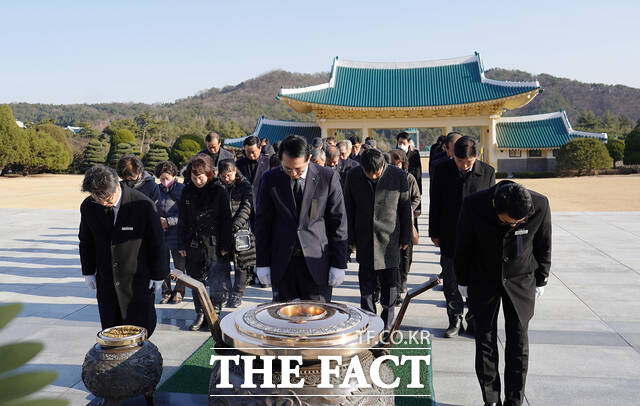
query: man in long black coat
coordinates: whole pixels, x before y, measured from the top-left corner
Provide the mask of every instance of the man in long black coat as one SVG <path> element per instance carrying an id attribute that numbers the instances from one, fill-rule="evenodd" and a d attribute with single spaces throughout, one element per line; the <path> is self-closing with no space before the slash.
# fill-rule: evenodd
<path id="1" fill-rule="evenodd" d="M 343 282 L 347 265 L 347 219 L 344 206 L 344 200 L 338 173 L 310 162 L 310 148 L 303 137 L 292 135 L 283 140 L 278 152 L 282 160 L 282 166 L 271 170 L 263 175 L 257 196 L 256 217 L 256 273 L 263 284 L 273 284 L 273 301 L 287 301 L 295 299 L 314 300 L 327 302 L 331 301 L 332 287 L 339 285 Z"/>
<path id="2" fill-rule="evenodd" d="M 345 185 L 345 204 L 349 225 L 349 247 L 356 250 L 356 257 L 360 266 L 358 275 L 361 297 L 361 307 L 365 310 L 376 313 L 375 303 L 373 297 L 377 275 L 380 279 L 381 291 L 382 318 L 386 328 L 390 328 L 394 315 L 394 304 L 397 297 L 397 286 L 398 272 L 401 256 L 401 250 L 407 249 L 411 238 L 411 210 L 407 177 L 402 169 L 386 164 L 382 152 L 376 149 L 368 149 L 360 155 L 360 166 L 349 170 Z"/>
<path id="3" fill-rule="evenodd" d="M 458 290 L 454 269 L 454 256 L 456 237 L 456 228 L 460 210 L 464 197 L 476 192 L 489 188 L 495 184 L 495 170 L 489 165 L 476 159 L 478 154 L 476 141 L 467 136 L 463 136 L 453 146 L 454 158 L 440 163 L 436 168 L 437 176 L 432 179 L 429 213 L 429 235 L 434 244 L 440 248 L 441 255 L 440 262 L 442 268 L 443 286 L 449 321 L 449 326 L 445 333 L 445 337 L 449 338 L 458 335 L 459 331 L 464 329 L 462 325 L 462 316 L 464 308 L 463 300 Z M 472 313 L 467 313 L 467 326 L 472 334 Z"/>
<path id="4" fill-rule="evenodd" d="M 476 319 L 476 356 L 475 367 L 485 404 L 500 404 L 501 383 L 498 370 L 497 321 L 501 301 L 505 320 L 505 405 L 522 405 L 528 364 L 528 324 L 534 313 L 535 300 L 541 296 L 547 283 L 551 264 L 552 230 L 549 202 L 546 197 L 511 181 L 502 181 L 492 188 L 472 194 L 464 200 L 459 219 L 455 255 L 455 271 L 461 294 L 468 297 L 470 307 Z"/>
<path id="5" fill-rule="evenodd" d="M 214 167 L 217 168 L 218 162 L 227 159 L 236 159 L 233 153 L 223 147 L 218 134 L 214 132 L 207 134 L 205 138 L 206 148 L 200 151 L 199 153 L 207 154 L 213 161 Z"/>
<path id="6" fill-rule="evenodd" d="M 79 249 L 83 275 L 88 286 L 97 290 L 97 297 L 102 329 L 124 324 L 131 324 L 146 328 L 150 337 L 156 327 L 156 314 L 154 304 L 154 289 L 159 291 L 168 272 L 164 263 L 163 236 L 159 217 L 155 209 L 154 203 L 140 192 L 119 184 L 116 172 L 112 169 L 100 165 L 90 168 L 85 175 L 82 190 L 92 194 L 81 203 L 81 221 L 79 229 Z"/>

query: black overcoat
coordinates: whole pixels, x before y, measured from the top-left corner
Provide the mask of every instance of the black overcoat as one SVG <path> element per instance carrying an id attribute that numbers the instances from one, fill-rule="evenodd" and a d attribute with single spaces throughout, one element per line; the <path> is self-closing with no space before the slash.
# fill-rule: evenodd
<path id="1" fill-rule="evenodd" d="M 120 205 L 115 224 L 112 224 L 102 205 L 95 203 L 91 197 L 86 198 L 81 205 L 81 221 L 79 229 L 79 250 L 83 275 L 96 275 L 98 304 L 103 329 L 120 324 L 132 324 L 147 328 L 149 336 L 153 333 L 156 323 L 156 315 L 154 305 L 154 291 L 149 288 L 149 280 L 164 280 L 169 274 L 164 262 L 163 237 L 160 221 L 153 202 L 143 194 L 128 187 L 121 187 L 122 195 Z"/>
<path id="2" fill-rule="evenodd" d="M 436 176 L 432 180 L 430 195 L 429 218 L 429 237 L 440 239 L 441 254 L 453 259 L 456 239 L 456 228 L 460 210 L 464 197 L 476 192 L 487 189 L 495 184 L 495 171 L 491 166 L 481 161 L 476 160 L 470 173 L 465 176 L 461 174 L 453 159 L 441 162 L 435 169 Z"/>
<path id="3" fill-rule="evenodd" d="M 469 287 L 469 296 L 472 301 L 480 304 L 501 295 L 501 286 L 506 291 L 514 305 L 523 326 L 533 316 L 535 300 L 535 286 L 546 286 L 550 269 L 552 241 L 551 236 L 551 216 L 548 198 L 538 193 L 530 191 L 533 201 L 534 211 L 525 222 L 512 228 L 501 224 L 492 203 L 496 188 L 504 181 L 492 188 L 472 194 L 464 200 L 459 219 L 458 226 L 454 268 L 458 284 Z M 475 316 L 488 320 L 492 317 L 493 306 L 475 306 Z M 487 314 L 483 313 L 481 309 L 487 309 Z"/>

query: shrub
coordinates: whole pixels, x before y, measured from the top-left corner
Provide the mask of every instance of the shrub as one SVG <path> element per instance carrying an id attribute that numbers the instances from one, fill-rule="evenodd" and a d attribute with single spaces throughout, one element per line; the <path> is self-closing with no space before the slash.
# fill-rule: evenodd
<path id="1" fill-rule="evenodd" d="M 84 152 L 84 158 L 81 167 L 82 173 L 93 166 L 105 163 L 105 152 L 103 143 L 98 140 L 94 138 L 89 143 L 87 147 Z"/>
<path id="2" fill-rule="evenodd" d="M 29 153 L 28 141 L 25 135 L 25 131 L 19 128 L 16 124 L 11 108 L 7 105 L 0 105 L 0 173 L 5 166 L 16 165 L 21 163 L 25 160 Z"/>
<path id="3" fill-rule="evenodd" d="M 624 156 L 623 161 L 625 165 L 629 165 L 640 164 L 640 127 L 636 127 L 635 129 L 628 134 L 625 138 Z"/>
<path id="4" fill-rule="evenodd" d="M 71 164 L 73 157 L 73 151 L 67 139 L 66 130 L 61 127 L 51 124 L 46 123 L 44 124 L 39 124 L 34 127 L 36 132 L 36 136 L 43 134 L 47 134 L 57 142 L 61 144 L 65 152 L 65 157 L 64 162 L 66 162 L 65 169 Z"/>
<path id="5" fill-rule="evenodd" d="M 578 170 L 579 174 L 591 173 L 595 170 L 609 168 L 612 164 L 612 160 L 605 145 L 602 141 L 592 138 L 574 138 L 559 149 L 557 157 L 557 169 L 561 171 L 564 170 Z"/>
<path id="6" fill-rule="evenodd" d="M 613 168 L 615 169 L 617 161 L 623 160 L 624 156 L 625 142 L 619 139 L 612 138 L 608 140 L 607 145 L 607 149 L 613 161 Z"/>
<path id="7" fill-rule="evenodd" d="M 144 157 L 142 161 L 146 170 L 152 173 L 154 173 L 156 165 L 161 162 L 169 160 L 169 147 L 165 143 L 161 142 L 155 142 L 150 145 L 150 149 Z"/>
<path id="8" fill-rule="evenodd" d="M 30 153 L 25 161 L 21 165 L 25 173 L 35 173 L 48 171 L 61 172 L 67 169 L 70 163 L 68 152 L 61 143 L 55 140 L 49 135 L 43 132 L 37 132 L 30 129 L 25 132 L 27 134 Z"/>
<path id="9" fill-rule="evenodd" d="M 201 150 L 205 148 L 206 145 L 203 137 L 195 134 L 186 134 L 177 138 L 172 147 L 171 152 L 171 160 L 180 168 L 185 166 L 190 158 Z"/>
<path id="10" fill-rule="evenodd" d="M 126 155 L 133 154 L 133 149 L 131 144 L 127 143 L 120 143 L 112 151 L 108 159 L 108 165 L 115 169 L 120 158 Z"/>
<path id="11" fill-rule="evenodd" d="M 496 172 L 495 175 L 496 178 L 499 179 L 507 178 L 508 177 L 508 173 L 506 172 Z"/>
<path id="12" fill-rule="evenodd" d="M 118 145 L 122 143 L 128 143 L 135 147 L 136 143 L 134 133 L 126 129 L 118 129 L 113 136 L 112 134 L 111 139 L 110 138 L 111 145 Z"/>

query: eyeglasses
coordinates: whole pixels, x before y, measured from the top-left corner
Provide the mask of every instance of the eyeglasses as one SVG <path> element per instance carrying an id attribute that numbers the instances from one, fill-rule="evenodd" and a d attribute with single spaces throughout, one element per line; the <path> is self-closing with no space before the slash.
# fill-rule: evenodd
<path id="1" fill-rule="evenodd" d="M 114 200 L 117 193 L 117 188 L 116 191 L 115 191 L 107 197 L 105 198 L 101 198 L 93 194 L 91 196 L 94 202 L 101 205 L 110 204 L 112 204 L 116 203 L 112 200 Z"/>
<path id="2" fill-rule="evenodd" d="M 301 168 L 289 168 L 282 166 L 281 165 L 282 170 L 289 175 L 302 175 L 306 169 L 306 166 Z"/>

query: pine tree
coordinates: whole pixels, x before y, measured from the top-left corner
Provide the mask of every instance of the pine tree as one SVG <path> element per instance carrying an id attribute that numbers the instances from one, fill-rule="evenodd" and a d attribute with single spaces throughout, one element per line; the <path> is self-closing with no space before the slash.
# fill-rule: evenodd
<path id="1" fill-rule="evenodd" d="M 105 163 L 105 149 L 103 143 L 96 138 L 93 138 L 89 143 L 87 147 L 84 152 L 84 157 L 81 168 L 82 172 L 84 172 L 91 167 L 97 165 Z"/>
<path id="2" fill-rule="evenodd" d="M 152 173 L 154 173 L 156 165 L 161 162 L 169 160 L 169 148 L 165 143 L 161 142 L 155 142 L 150 145 L 150 148 L 143 158 L 142 161 L 146 170 Z"/>

